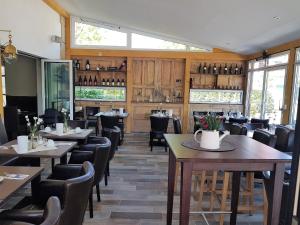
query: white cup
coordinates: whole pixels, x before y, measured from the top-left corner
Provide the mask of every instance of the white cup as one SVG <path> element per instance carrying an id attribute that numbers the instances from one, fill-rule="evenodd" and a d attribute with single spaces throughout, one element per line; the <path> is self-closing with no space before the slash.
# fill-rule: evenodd
<path id="1" fill-rule="evenodd" d="M 51 128 L 47 126 L 45 129 L 46 132 L 51 132 Z"/>
<path id="2" fill-rule="evenodd" d="M 47 143 L 47 147 L 52 148 L 50 147 L 55 147 L 55 143 L 52 139 L 48 139 Z"/>
<path id="3" fill-rule="evenodd" d="M 82 131 L 80 127 L 76 127 L 75 129 L 75 133 L 81 133 L 81 131 Z"/>
<path id="4" fill-rule="evenodd" d="M 122 114 L 124 113 L 124 109 L 123 108 L 119 108 L 119 113 Z"/>
<path id="5" fill-rule="evenodd" d="M 64 130 L 64 124 L 62 123 L 56 123 L 56 131 L 58 135 L 62 135 Z"/>
<path id="6" fill-rule="evenodd" d="M 18 136 L 17 139 L 18 148 L 20 152 L 27 152 L 28 150 L 28 136 L 21 135 L 23 136 Z"/>

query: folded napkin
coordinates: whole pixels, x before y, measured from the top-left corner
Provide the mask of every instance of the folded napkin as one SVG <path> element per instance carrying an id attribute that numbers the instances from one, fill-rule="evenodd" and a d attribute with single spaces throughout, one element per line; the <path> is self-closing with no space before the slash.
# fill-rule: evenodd
<path id="1" fill-rule="evenodd" d="M 44 145 L 40 145 L 35 148 L 36 149 L 31 149 L 27 151 L 25 151 L 21 149 L 20 150 L 18 145 L 12 145 L 12 146 L 17 153 L 20 154 L 25 154 L 34 152 L 47 151 L 51 150 L 55 150 L 58 148 L 54 146 L 55 147 L 49 147 Z"/>

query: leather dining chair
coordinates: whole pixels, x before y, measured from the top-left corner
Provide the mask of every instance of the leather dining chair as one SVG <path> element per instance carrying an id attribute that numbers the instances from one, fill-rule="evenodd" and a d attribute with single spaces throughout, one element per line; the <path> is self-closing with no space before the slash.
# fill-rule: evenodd
<path id="1" fill-rule="evenodd" d="M 166 142 L 163 134 L 168 132 L 167 131 L 169 121 L 169 117 L 161 116 L 163 117 L 155 116 L 150 116 L 151 129 L 150 134 L 150 144 L 151 150 L 152 152 L 153 148 L 154 145 L 163 146 L 165 147 L 165 151 L 167 152 L 167 144 Z"/>
<path id="2" fill-rule="evenodd" d="M 101 115 L 100 120 L 101 118 L 101 124 L 102 128 L 101 132 L 102 136 L 107 137 L 108 137 L 109 133 L 110 133 L 110 129 L 112 129 L 116 126 L 120 128 L 121 129 L 121 133 L 119 142 L 119 146 L 123 141 L 124 131 L 124 123 L 123 125 L 119 123 L 119 117 L 118 117 L 114 115 Z"/>
<path id="3" fill-rule="evenodd" d="M 37 224 L 37 222 L 41 225 L 59 225 L 61 213 L 61 206 L 60 202 L 58 198 L 54 196 L 53 196 L 48 199 L 45 210 L 44 211 L 40 210 L 41 211 L 33 210 L 9 210 L 3 211 L 0 215 L 0 224 L 3 225 L 30 225 Z"/>
<path id="4" fill-rule="evenodd" d="M 25 218 L 28 212 L 25 208 L 37 209 L 38 210 L 44 209 L 47 201 L 51 196 L 55 196 L 59 198 L 62 208 L 62 210 L 59 225 L 82 225 L 86 209 L 94 178 L 95 172 L 93 166 L 90 162 L 85 162 L 81 165 L 57 165 L 55 166 L 51 175 L 47 179 L 40 182 L 37 187 L 32 190 L 33 194 L 30 200 L 26 199 L 17 204 L 15 208 L 20 210 L 19 213 L 23 210 Z M 37 220 L 35 224 L 40 224 Z"/>
<path id="5" fill-rule="evenodd" d="M 85 118 L 87 121 L 87 128 L 92 127 L 95 129 L 95 132 L 97 136 L 99 132 L 98 119 L 98 118 L 94 115 L 100 112 L 100 108 L 98 107 L 92 107 L 89 106 L 85 107 Z"/>
<path id="6" fill-rule="evenodd" d="M 243 124 L 248 122 L 248 119 L 246 118 L 229 118 L 229 123 L 234 123 Z"/>
<path id="7" fill-rule="evenodd" d="M 75 129 L 76 127 L 80 127 L 82 129 L 86 129 L 87 127 L 87 121 L 85 120 L 68 120 L 68 125 L 71 129 Z"/>
<path id="8" fill-rule="evenodd" d="M 106 168 L 105 171 L 105 186 L 109 185 L 108 184 L 108 176 L 110 176 L 110 162 L 114 157 L 116 150 L 117 152 L 119 140 L 120 138 L 121 132 L 120 128 L 115 126 L 112 130 L 111 128 L 109 132 L 107 129 L 107 138 L 109 139 L 111 143 L 111 147 L 109 153 L 109 155 Z M 88 143 L 90 144 L 94 144 L 101 143 L 101 139 L 104 137 L 92 137 L 88 139 Z"/>
<path id="9" fill-rule="evenodd" d="M 176 134 L 182 134 L 182 128 L 180 119 L 176 117 L 177 118 L 173 118 L 173 122 L 174 132 Z"/>
<path id="10" fill-rule="evenodd" d="M 230 134 L 233 135 L 247 135 L 247 127 L 243 125 L 237 123 L 233 123 L 232 125 L 231 123 L 230 130 Z"/>
<path id="11" fill-rule="evenodd" d="M 105 137 L 97 137 L 97 141 L 96 141 L 92 144 L 88 144 L 81 146 L 79 150 L 77 150 L 73 151 L 71 155 L 68 163 L 72 165 L 77 164 L 81 164 L 85 162 L 83 161 L 87 161 L 91 162 L 94 168 L 95 173 L 93 183 L 89 195 L 89 203 L 90 217 L 93 218 L 93 186 L 96 186 L 97 198 L 97 199 L 99 203 L 101 199 L 100 196 L 100 189 L 99 184 L 102 180 L 105 175 L 107 164 L 108 162 L 111 145 L 111 143 L 109 139 Z"/>
<path id="12" fill-rule="evenodd" d="M 62 115 L 58 110 L 49 108 L 47 110 L 46 108 L 44 115 L 40 116 L 43 120 L 44 127 L 45 126 L 53 126 L 57 123 L 59 123 L 63 122 L 63 117 Z"/>
<path id="13" fill-rule="evenodd" d="M 277 136 L 277 140 L 275 146 L 276 149 L 283 152 L 292 152 L 292 150 L 294 143 L 294 130 L 293 130 L 282 125 L 277 125 L 275 131 L 275 135 Z"/>
<path id="14" fill-rule="evenodd" d="M 275 148 L 276 143 L 277 139 L 277 136 L 261 129 L 256 129 L 253 134 L 253 139 L 269 146 L 273 148 Z"/>
<path id="15" fill-rule="evenodd" d="M 262 119 L 252 118 L 250 121 L 250 123 L 258 123 L 263 124 L 263 128 L 268 129 L 269 129 L 269 119 Z"/>

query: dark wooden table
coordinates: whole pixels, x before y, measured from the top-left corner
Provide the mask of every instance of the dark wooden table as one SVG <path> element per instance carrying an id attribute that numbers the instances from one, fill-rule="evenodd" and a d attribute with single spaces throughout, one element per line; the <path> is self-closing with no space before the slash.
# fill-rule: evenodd
<path id="1" fill-rule="evenodd" d="M 37 181 L 35 181 L 40 175 L 43 170 L 43 168 L 39 167 L 22 167 L 4 166 L 0 166 L 0 175 L 3 175 L 4 173 L 15 174 L 25 174 L 30 175 L 25 179 L 20 180 L 10 179 L 5 179 L 1 182 L 0 183 L 0 206 L 1 206 L 7 201 L 10 196 L 30 182 L 32 182 L 32 186 Z"/>
<path id="2" fill-rule="evenodd" d="M 17 144 L 16 140 L 7 143 L 3 146 L 9 147 L 7 148 L 1 148 L 0 146 L 0 156 L 9 156 L 27 158 L 31 158 L 32 164 L 32 166 L 40 166 L 40 159 L 43 158 L 49 158 L 53 159 L 60 158 L 61 162 L 62 163 L 66 163 L 66 160 L 67 154 L 76 144 L 76 142 L 56 141 L 55 143 L 60 145 L 56 146 L 57 149 L 35 152 L 31 152 L 20 154 L 15 151 L 11 146 Z M 65 144 L 65 145 L 62 144 L 66 143 Z"/>
<path id="3" fill-rule="evenodd" d="M 235 225 L 236 223 L 240 184 L 240 177 L 241 171 L 272 171 L 271 180 L 273 187 L 273 193 L 269 196 L 272 196 L 270 200 L 268 215 L 268 225 L 279 225 L 279 219 L 283 181 L 285 163 L 291 163 L 291 157 L 268 146 L 254 140 L 246 136 L 238 135 L 229 135 L 222 140 L 226 141 L 235 146 L 235 150 L 228 152 L 208 152 L 193 150 L 185 147 L 181 145 L 182 142 L 193 138 L 193 134 L 165 134 L 166 140 L 170 147 L 169 156 L 168 185 L 167 221 L 167 225 L 172 225 L 173 204 L 175 176 L 176 162 L 181 163 L 181 179 L 180 202 L 180 225 L 188 225 L 189 221 L 189 217 L 191 190 L 192 171 L 211 170 L 233 171 L 232 186 L 231 212 L 230 221 L 230 225 Z"/>

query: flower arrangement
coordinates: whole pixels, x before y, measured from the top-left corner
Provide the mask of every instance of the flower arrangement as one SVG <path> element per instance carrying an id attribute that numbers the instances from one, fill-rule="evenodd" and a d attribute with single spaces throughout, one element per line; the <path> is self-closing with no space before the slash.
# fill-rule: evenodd
<path id="1" fill-rule="evenodd" d="M 30 136 L 36 136 L 37 132 L 38 131 L 40 126 L 43 122 L 43 119 L 37 117 L 33 117 L 34 123 L 33 121 L 33 125 L 30 121 L 28 115 L 25 116 L 25 117 L 27 124 L 28 130 L 29 128 Z"/>
<path id="2" fill-rule="evenodd" d="M 67 109 L 63 108 L 62 107 L 61 112 L 63 116 L 64 126 L 65 129 L 67 129 L 68 125 L 67 120 L 68 122 L 68 117 L 69 117 Z"/>
<path id="3" fill-rule="evenodd" d="M 199 126 L 204 130 L 208 130 L 212 131 L 214 130 L 218 131 L 220 128 L 223 119 L 224 118 L 215 116 L 209 115 L 198 118 L 200 119 L 199 120 Z"/>

